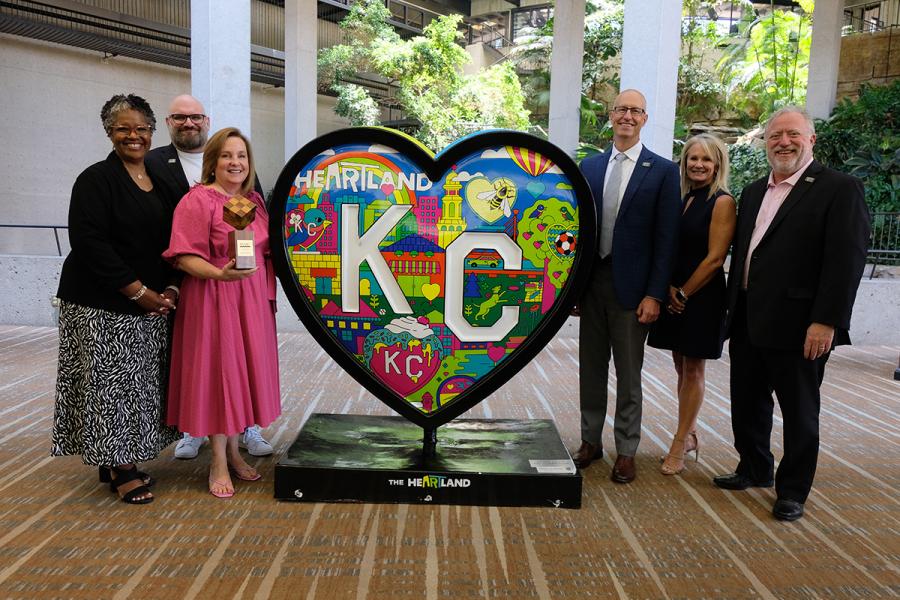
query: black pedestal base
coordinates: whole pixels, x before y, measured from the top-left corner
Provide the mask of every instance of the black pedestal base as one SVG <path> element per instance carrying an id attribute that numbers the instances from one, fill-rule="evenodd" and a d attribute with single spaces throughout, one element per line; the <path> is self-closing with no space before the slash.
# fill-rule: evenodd
<path id="1" fill-rule="evenodd" d="M 582 481 L 551 420 L 514 420 L 458 419 L 438 428 L 435 456 L 423 456 L 422 429 L 400 417 L 326 414 L 314 413 L 309 419 L 288 451 L 277 464 L 275 470 L 275 495 L 277 499 L 316 502 L 383 502 L 580 508 Z"/>

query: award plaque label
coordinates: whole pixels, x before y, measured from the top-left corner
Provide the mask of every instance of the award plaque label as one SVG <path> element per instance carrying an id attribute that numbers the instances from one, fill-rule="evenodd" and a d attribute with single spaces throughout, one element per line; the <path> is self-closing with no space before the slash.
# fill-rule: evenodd
<path id="1" fill-rule="evenodd" d="M 591 193 L 577 165 L 566 153 L 544 140 L 516 131 L 490 131 L 465 137 L 436 155 L 405 134 L 382 128 L 351 128 L 328 133 L 307 144 L 288 161 L 274 189 L 269 230 L 275 270 L 294 309 L 314 338 L 344 369 L 385 404 L 429 433 L 477 404 L 530 362 L 564 323 L 588 277 L 596 245 L 596 215 Z M 571 398 L 578 390 L 574 381 L 567 391 L 549 390 L 555 398 Z"/>
<path id="2" fill-rule="evenodd" d="M 223 221 L 236 229 L 228 233 L 228 256 L 235 260 L 235 269 L 251 269 L 256 267 L 254 232 L 246 229 L 255 219 L 256 204 L 243 196 L 234 196 L 223 205 Z"/>

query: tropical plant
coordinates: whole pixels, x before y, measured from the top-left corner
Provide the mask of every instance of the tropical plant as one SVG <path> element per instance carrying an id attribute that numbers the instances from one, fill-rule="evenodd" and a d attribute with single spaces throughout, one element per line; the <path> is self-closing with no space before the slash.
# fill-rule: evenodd
<path id="1" fill-rule="evenodd" d="M 723 103 L 725 89 L 716 75 L 704 63 L 709 62 L 714 51 L 722 42 L 722 37 L 718 34 L 715 23 L 699 18 L 716 4 L 703 0 L 685 0 L 683 8 L 686 18 L 682 21 L 681 52 L 679 67 L 676 112 L 680 119 L 689 126 L 698 120 L 706 120 L 720 109 Z"/>
<path id="2" fill-rule="evenodd" d="M 619 84 L 618 67 L 612 61 L 621 51 L 624 16 L 624 0 L 587 0 L 586 7 L 582 77 L 581 119 L 579 157 L 592 153 L 611 140 L 611 130 L 606 119 L 607 108 L 602 98 L 616 92 Z M 552 17 L 542 27 L 525 32 L 512 52 L 511 57 L 527 73 L 522 76 L 523 84 L 535 122 L 540 127 L 546 127 L 549 108 L 550 75 L 549 71 L 554 22 Z"/>
<path id="3" fill-rule="evenodd" d="M 746 185 L 768 174 L 769 168 L 765 150 L 752 144 L 740 143 L 730 145 L 728 149 L 729 154 L 730 172 L 728 187 L 736 199 L 739 199 L 741 192 Z"/>
<path id="4" fill-rule="evenodd" d="M 818 160 L 829 166 L 851 173 L 863 179 L 868 207 L 873 212 L 885 211 L 889 212 L 900 211 L 900 131 L 900 79 L 886 86 L 861 86 L 857 100 L 844 99 L 834 109 L 829 119 L 816 121 L 817 138 L 814 153 Z"/>
<path id="5" fill-rule="evenodd" d="M 439 149 L 461 136 L 485 128 L 526 129 L 529 124 L 522 88 L 510 64 L 499 64 L 470 75 L 464 75 L 461 67 L 471 59 L 458 42 L 461 17 L 457 15 L 439 17 L 426 26 L 422 35 L 404 41 L 388 22 L 392 15 L 382 0 L 357 0 L 341 24 L 346 43 L 322 50 L 319 55 L 319 73 L 329 88 L 339 96 L 334 112 L 349 119 L 353 125 L 374 125 L 380 121 L 380 108 L 367 88 L 353 83 L 361 74 L 396 87 L 396 100 L 405 114 L 419 124 L 414 136 L 433 149 Z"/>
<path id="6" fill-rule="evenodd" d="M 739 42 L 728 48 L 718 65 L 721 79 L 726 88 L 730 105 L 737 110 L 747 112 L 761 120 L 779 108 L 791 104 L 801 104 L 805 101 L 812 27 L 811 17 L 814 6 L 813 0 L 798 0 L 800 13 L 776 8 L 774 1 L 770 0 L 770 12 L 751 21 L 743 20 L 739 25 Z M 741 0 L 745 15 L 754 14 L 752 4 L 746 0 Z"/>

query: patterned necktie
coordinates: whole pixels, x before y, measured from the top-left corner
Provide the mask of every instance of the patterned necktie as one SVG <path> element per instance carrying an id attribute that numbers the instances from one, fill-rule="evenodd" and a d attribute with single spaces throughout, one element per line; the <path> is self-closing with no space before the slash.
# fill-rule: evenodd
<path id="1" fill-rule="evenodd" d="M 604 191 L 603 198 L 599 251 L 601 258 L 606 258 L 612 251 L 613 234 L 619 203 L 619 192 L 621 185 L 623 160 L 627 157 L 622 153 L 618 153 L 612 158 L 614 162 Z"/>

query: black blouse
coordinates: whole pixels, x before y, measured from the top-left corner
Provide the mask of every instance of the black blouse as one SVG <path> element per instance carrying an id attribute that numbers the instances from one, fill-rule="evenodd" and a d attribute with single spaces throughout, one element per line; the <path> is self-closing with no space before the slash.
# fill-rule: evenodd
<path id="1" fill-rule="evenodd" d="M 64 301 L 118 313 L 138 315 L 145 313 L 137 304 L 117 291 L 135 280 L 160 293 L 172 278 L 172 269 L 161 257 L 169 242 L 172 220 L 172 204 L 157 193 L 158 185 L 150 192 L 142 191 L 133 181 L 114 151 L 106 159 L 89 167 L 78 176 L 72 190 L 68 220 L 71 250 L 63 266 L 57 295 Z"/>

